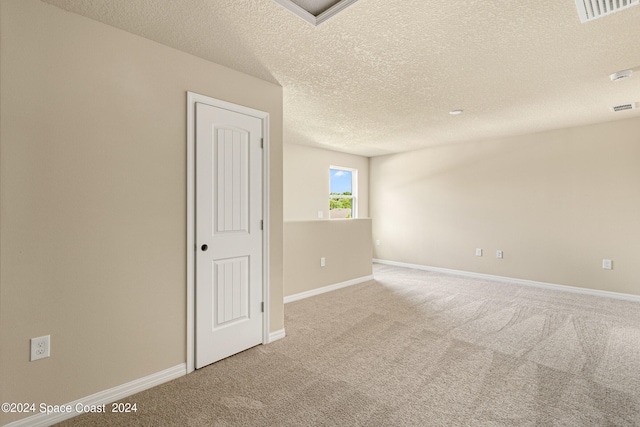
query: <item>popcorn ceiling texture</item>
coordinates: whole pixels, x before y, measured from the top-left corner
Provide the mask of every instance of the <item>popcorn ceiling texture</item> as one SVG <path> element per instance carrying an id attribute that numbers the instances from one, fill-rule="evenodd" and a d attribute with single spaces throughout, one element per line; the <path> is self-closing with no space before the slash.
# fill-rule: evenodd
<path id="1" fill-rule="evenodd" d="M 43 0 L 51 4 L 282 86 L 284 93 L 284 141 L 327 148 L 367 156 L 406 151 L 435 145 L 501 137 L 640 116 L 640 110 L 612 113 L 609 108 L 617 104 L 640 101 L 640 51 L 635 44 L 640 37 L 640 6 L 587 24 L 580 24 L 574 0 L 525 2 L 506 0 L 452 2 L 448 0 L 360 0 L 316 28 L 270 0 L 88 0 Z M 639 67 L 634 77 L 613 84 L 607 76 L 616 71 Z M 450 109 L 464 109 L 464 115 L 454 117 L 447 114 Z"/>

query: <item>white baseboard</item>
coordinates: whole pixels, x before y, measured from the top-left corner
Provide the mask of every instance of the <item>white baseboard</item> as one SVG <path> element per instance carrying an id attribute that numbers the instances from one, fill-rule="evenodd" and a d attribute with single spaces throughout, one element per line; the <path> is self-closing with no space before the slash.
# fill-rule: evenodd
<path id="1" fill-rule="evenodd" d="M 358 278 L 315 289 L 284 297 L 284 304 L 291 302 L 310 297 L 342 288 L 361 283 L 374 279 L 373 275 L 369 275 Z"/>
<path id="2" fill-rule="evenodd" d="M 403 267 L 462 276 L 512 283 L 528 286 L 562 291 L 596 296 L 636 302 L 640 302 L 640 296 L 636 295 L 584 288 L 521 279 L 458 270 L 420 265 L 386 260 L 373 259 L 374 263 Z"/>
<path id="3" fill-rule="evenodd" d="M 273 332 L 271 332 L 269 334 L 269 341 L 267 342 L 271 343 L 285 337 L 285 330 L 284 328 Z"/>
<path id="4" fill-rule="evenodd" d="M 184 363 L 147 376 L 91 395 L 66 404 L 75 409 L 69 413 L 55 413 L 51 414 L 41 413 L 6 424 L 5 427 L 46 427 L 76 416 L 81 413 L 75 411 L 76 405 L 85 406 L 108 404 L 169 381 L 186 375 L 186 364 Z M 41 410 L 37 406 L 36 410 Z"/>

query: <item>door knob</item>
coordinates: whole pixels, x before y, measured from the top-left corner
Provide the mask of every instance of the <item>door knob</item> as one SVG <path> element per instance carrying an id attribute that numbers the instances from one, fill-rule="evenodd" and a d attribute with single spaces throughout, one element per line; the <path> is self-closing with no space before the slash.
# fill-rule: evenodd
<path id="1" fill-rule="evenodd" d="M 202 251 L 207 251 L 208 247 L 208 245 L 207 244 L 203 244 L 201 247 Z"/>

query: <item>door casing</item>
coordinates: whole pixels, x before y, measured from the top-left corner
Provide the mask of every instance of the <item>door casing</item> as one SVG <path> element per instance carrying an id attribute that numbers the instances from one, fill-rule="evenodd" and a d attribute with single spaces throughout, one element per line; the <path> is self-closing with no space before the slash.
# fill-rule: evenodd
<path id="1" fill-rule="evenodd" d="M 263 320 L 262 343 L 266 345 L 269 341 L 270 300 L 269 295 L 269 187 L 269 114 L 265 112 L 231 103 L 191 92 L 187 92 L 187 217 L 187 240 L 186 244 L 187 272 L 187 344 L 186 355 L 187 373 L 193 372 L 195 368 L 195 253 L 196 249 L 195 232 L 195 103 L 201 103 L 258 118 L 262 121 L 263 141 L 263 163 L 262 167 L 263 215 L 264 224 L 263 239 L 263 297 L 264 305 Z"/>

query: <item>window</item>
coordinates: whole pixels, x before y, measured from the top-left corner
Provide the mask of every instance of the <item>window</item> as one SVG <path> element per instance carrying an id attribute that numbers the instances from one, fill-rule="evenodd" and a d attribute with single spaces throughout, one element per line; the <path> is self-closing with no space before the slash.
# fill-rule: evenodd
<path id="1" fill-rule="evenodd" d="M 330 218 L 357 218 L 357 170 L 355 169 L 334 166 L 330 166 L 330 193 L 329 198 L 330 210 L 329 208 Z"/>

